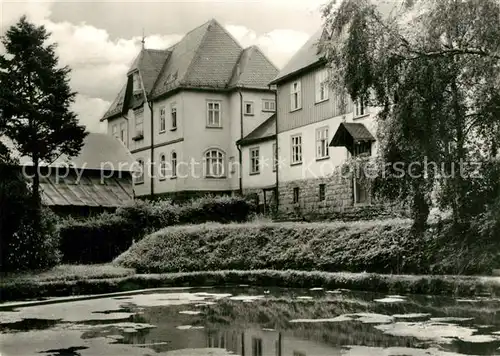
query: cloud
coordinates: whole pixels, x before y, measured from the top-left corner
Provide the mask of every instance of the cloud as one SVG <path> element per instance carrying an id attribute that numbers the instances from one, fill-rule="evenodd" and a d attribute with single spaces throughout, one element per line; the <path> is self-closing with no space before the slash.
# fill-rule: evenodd
<path id="1" fill-rule="evenodd" d="M 265 34 L 259 35 L 254 31 L 244 26 L 228 24 L 224 26 L 240 43 L 244 47 L 255 45 L 259 46 L 274 64 L 281 68 L 282 68 L 295 52 L 303 46 L 309 38 L 308 33 L 287 29 L 276 29 Z"/>
<path id="2" fill-rule="evenodd" d="M 106 132 L 107 124 L 99 121 L 99 120 L 109 107 L 110 103 L 109 101 L 106 101 L 100 98 L 90 97 L 80 94 L 76 98 L 72 108 L 75 113 L 80 113 L 84 114 L 86 118 L 93 118 L 88 120 L 83 120 L 87 127 L 87 130 L 91 132 Z M 80 114 L 80 119 L 83 119 L 81 115 Z"/>
<path id="3" fill-rule="evenodd" d="M 33 0 L 14 2 L 0 1 L 2 33 L 19 19 L 21 15 L 26 14 L 29 20 L 37 24 L 44 25 L 51 34 L 51 42 L 58 43 L 57 54 L 62 65 L 67 65 L 72 69 L 70 82 L 72 89 L 78 93 L 73 108 L 78 115 L 80 122 L 86 125 L 88 130 L 94 132 L 106 132 L 106 125 L 98 122 L 111 103 L 125 81 L 128 69 L 141 47 L 141 37 L 123 38 L 111 38 L 108 31 L 85 23 L 55 22 L 50 18 L 53 1 L 37 1 Z M 264 52 L 278 67 L 282 67 L 295 52 L 307 41 L 308 37 L 306 33 L 289 29 L 276 29 L 266 33 L 258 33 L 246 27 L 235 24 L 225 24 L 226 29 L 245 47 L 252 45 L 258 45 Z M 148 36 L 145 41 L 147 48 L 162 49 L 167 48 L 182 38 L 183 34 L 156 34 Z M 298 0 L 295 5 L 300 6 Z M 118 2 L 115 6 L 121 6 Z"/>

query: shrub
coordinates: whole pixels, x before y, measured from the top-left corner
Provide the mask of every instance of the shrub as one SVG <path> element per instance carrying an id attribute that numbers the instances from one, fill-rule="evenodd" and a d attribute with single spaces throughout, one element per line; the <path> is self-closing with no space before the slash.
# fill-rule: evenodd
<path id="1" fill-rule="evenodd" d="M 267 269 L 286 270 L 290 269 L 303 270 L 318 270 L 332 272 L 342 271 L 355 272 L 389 273 L 440 274 L 467 274 L 488 273 L 497 253 L 500 249 L 498 245 L 488 245 L 487 249 L 475 247 L 466 247 L 450 242 L 451 230 L 445 229 L 438 231 L 434 228 L 421 235 L 413 236 L 409 219 L 348 223 L 284 223 L 208 224 L 193 226 L 178 226 L 163 230 L 148 236 L 117 258 L 114 262 L 124 267 L 135 268 L 139 272 L 154 273 L 236 269 L 241 270 Z"/>
<path id="2" fill-rule="evenodd" d="M 141 232 L 134 224 L 133 222 L 114 214 L 104 213 L 96 217 L 93 217 L 83 221 L 78 221 L 70 219 L 67 220 L 59 226 L 59 231 L 61 239 L 61 250 L 63 254 L 63 262 L 68 263 L 97 263 L 108 262 L 131 246 L 132 242 Z"/>
<path id="3" fill-rule="evenodd" d="M 181 223 L 200 223 L 210 221 L 224 222 L 241 221 L 248 219 L 253 210 L 252 204 L 241 198 L 223 197 L 208 197 L 195 200 L 182 206 L 174 205 L 169 201 L 146 201 L 138 200 L 117 210 L 115 214 L 106 213 L 96 217 L 81 221 L 77 221 L 73 219 L 68 219 L 60 225 L 61 243 L 61 249 L 64 256 L 63 261 L 67 263 L 101 263 L 110 261 L 131 246 L 133 242 L 152 232 Z"/>
<path id="4" fill-rule="evenodd" d="M 240 197 L 230 197 L 226 196 L 220 197 L 214 197 L 208 196 L 194 200 L 189 203 L 182 206 L 179 213 L 179 222 L 197 224 L 208 222 L 217 222 L 221 223 L 238 222 L 242 222 L 248 220 L 249 216 L 254 212 L 256 208 L 253 202 Z"/>
<path id="5" fill-rule="evenodd" d="M 59 260 L 57 232 L 55 228 L 56 218 L 52 212 L 46 209 L 39 211 L 33 209 L 32 193 L 24 177 L 17 166 L 18 162 L 10 157 L 10 153 L 6 146 L 0 142 L 0 270 L 5 271 L 21 271 L 31 269 L 44 269 L 55 265 Z M 41 226 L 37 229 L 32 228 L 34 213 L 41 214 Z"/>
<path id="6" fill-rule="evenodd" d="M 135 229 L 138 232 L 135 238 L 142 238 L 142 236 L 165 227 L 177 224 L 179 220 L 178 213 L 178 209 L 168 201 L 150 201 L 136 200 L 136 201 L 118 209 L 117 210 L 116 215 L 130 222 L 133 222 Z"/>
<path id="7" fill-rule="evenodd" d="M 37 213 L 35 210 L 28 208 L 19 228 L 11 237 L 5 240 L 5 250 L 2 249 L 2 259 L 3 263 L 2 268 L 3 271 L 19 271 L 47 269 L 56 265 L 60 262 L 59 241 L 59 235 L 56 227 L 57 219 L 56 215 L 49 208 L 43 208 L 39 213 L 41 216 L 39 229 L 35 230 L 33 226 L 33 214 Z M 3 235 L 1 240 L 4 241 Z"/>

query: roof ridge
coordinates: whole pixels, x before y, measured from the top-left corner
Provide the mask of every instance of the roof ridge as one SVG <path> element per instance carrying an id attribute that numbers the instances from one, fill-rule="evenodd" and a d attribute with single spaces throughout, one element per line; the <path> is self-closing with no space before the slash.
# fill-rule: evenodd
<path id="1" fill-rule="evenodd" d="M 217 21 L 213 18 L 210 20 L 209 20 L 198 26 L 185 33 L 181 39 L 181 40 L 176 43 L 177 44 L 182 41 L 185 37 L 191 33 L 212 22 Z M 174 43 L 173 47 L 175 45 Z"/>
<path id="2" fill-rule="evenodd" d="M 232 81 L 233 77 L 237 77 L 235 81 L 236 81 L 236 86 L 238 86 L 238 83 L 241 77 L 242 72 L 240 67 L 242 56 L 243 58 L 244 50 L 242 50 L 239 55 L 237 60 L 233 68 L 231 77 L 229 81 L 229 85 Z"/>

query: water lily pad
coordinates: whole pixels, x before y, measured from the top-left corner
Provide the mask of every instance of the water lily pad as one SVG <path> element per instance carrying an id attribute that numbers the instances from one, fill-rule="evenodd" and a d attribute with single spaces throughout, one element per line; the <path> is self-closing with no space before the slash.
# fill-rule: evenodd
<path id="1" fill-rule="evenodd" d="M 350 317 L 345 315 L 341 315 L 333 318 L 317 319 L 295 319 L 290 321 L 290 323 L 321 323 L 342 322 L 354 320 Z"/>
<path id="2" fill-rule="evenodd" d="M 191 311 L 187 310 L 185 311 L 180 311 L 179 314 L 192 315 L 198 315 L 202 313 L 199 311 Z"/>

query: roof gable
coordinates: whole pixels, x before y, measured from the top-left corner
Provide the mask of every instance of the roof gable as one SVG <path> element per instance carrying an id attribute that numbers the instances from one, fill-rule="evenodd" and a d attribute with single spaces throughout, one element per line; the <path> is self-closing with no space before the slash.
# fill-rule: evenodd
<path id="1" fill-rule="evenodd" d="M 297 52 L 283 68 L 272 82 L 274 84 L 280 82 L 302 70 L 308 67 L 321 61 L 323 56 L 318 52 L 318 44 L 323 34 L 323 28 L 314 33 L 310 38 Z"/>
<path id="2" fill-rule="evenodd" d="M 252 46 L 243 50 L 237 63 L 229 85 L 230 87 L 237 86 L 267 89 L 270 81 L 275 78 L 278 73 L 278 69 L 262 52 L 257 46 Z"/>
<path id="3" fill-rule="evenodd" d="M 276 133 L 276 114 L 274 114 L 271 116 L 246 136 L 242 139 L 236 143 L 243 146 L 262 141 L 267 139 L 271 139 L 275 137 Z"/>

